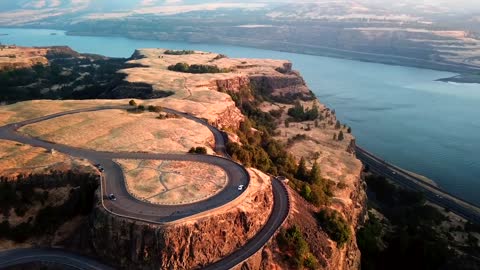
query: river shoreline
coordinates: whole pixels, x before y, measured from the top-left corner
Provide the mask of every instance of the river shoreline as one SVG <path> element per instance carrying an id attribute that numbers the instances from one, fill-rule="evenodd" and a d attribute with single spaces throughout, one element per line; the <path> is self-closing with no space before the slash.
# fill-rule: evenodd
<path id="1" fill-rule="evenodd" d="M 391 55 L 374 54 L 365 52 L 342 50 L 328 47 L 316 46 L 297 44 L 297 45 L 278 43 L 273 43 L 268 41 L 242 40 L 231 40 L 219 38 L 214 44 L 221 45 L 229 45 L 260 49 L 270 50 L 282 52 L 318 56 L 372 63 L 376 63 L 395 66 L 410 67 L 455 73 L 465 77 L 471 78 L 469 83 L 480 83 L 480 76 L 474 77 L 475 72 L 480 72 L 480 68 L 468 65 L 451 62 L 444 62 L 430 61 L 414 58 Z M 164 42 L 172 41 L 175 42 L 185 42 L 195 44 L 204 44 L 204 42 L 175 39 L 172 40 L 152 38 L 148 39 L 143 36 L 138 36 L 128 33 L 121 35 L 117 35 L 109 33 L 97 33 L 85 31 L 77 31 L 59 30 L 64 31 L 66 35 L 73 36 L 115 37 L 120 37 L 135 40 L 157 41 Z M 449 80 L 450 78 L 440 79 L 443 80 Z"/>
<path id="2" fill-rule="evenodd" d="M 10 34 L 0 39 L 4 43 L 26 46 L 50 46 L 67 45 L 82 53 L 92 53 L 117 57 L 130 57 L 134 50 L 140 48 L 156 48 L 187 49 L 218 52 L 236 58 L 286 59 L 292 62 L 295 69 L 300 71 L 309 87 L 324 104 L 336 110 L 340 121 L 352 127 L 360 145 L 391 163 L 435 180 L 442 187 L 460 197 L 479 203 L 480 185 L 477 178 L 480 172 L 480 164 L 477 153 L 480 152 L 480 145 L 476 143 L 476 134 L 480 134 L 480 119 L 475 116 L 480 113 L 478 105 L 480 94 L 478 84 L 444 83 L 436 80 L 458 76 L 458 72 L 447 72 L 394 65 L 377 64 L 372 61 L 354 61 L 338 58 L 289 53 L 228 45 L 148 40 L 135 40 L 122 37 L 86 36 L 71 36 L 62 31 L 42 29 L 0 29 L 0 32 Z M 51 36 L 52 31 L 59 35 Z"/>
<path id="3" fill-rule="evenodd" d="M 479 84 L 480 82 L 480 74 L 459 74 L 459 75 L 447 78 L 438 79 L 437 81 L 448 83 L 468 84 Z"/>

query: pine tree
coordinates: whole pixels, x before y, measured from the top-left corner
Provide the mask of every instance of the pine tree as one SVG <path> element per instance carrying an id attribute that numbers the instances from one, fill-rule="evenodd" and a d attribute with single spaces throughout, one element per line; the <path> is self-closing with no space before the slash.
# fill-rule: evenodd
<path id="1" fill-rule="evenodd" d="M 334 132 L 333 139 L 334 140 L 336 141 L 337 139 L 337 134 L 335 133 Z"/>
<path id="2" fill-rule="evenodd" d="M 339 120 L 337 120 L 335 127 L 335 129 L 340 129 L 341 128 L 341 124 Z"/>
<path id="3" fill-rule="evenodd" d="M 305 159 L 302 157 L 297 168 L 297 169 L 295 177 L 300 180 L 304 181 L 306 180 L 308 176 L 306 167 L 305 163 Z"/>
<path id="4" fill-rule="evenodd" d="M 345 140 L 344 139 L 344 136 L 343 131 L 340 131 L 338 136 L 338 140 L 341 141 Z"/>
<path id="5" fill-rule="evenodd" d="M 310 172 L 309 177 L 309 182 L 312 184 L 320 184 L 322 180 L 321 173 L 318 163 L 315 161 Z"/>

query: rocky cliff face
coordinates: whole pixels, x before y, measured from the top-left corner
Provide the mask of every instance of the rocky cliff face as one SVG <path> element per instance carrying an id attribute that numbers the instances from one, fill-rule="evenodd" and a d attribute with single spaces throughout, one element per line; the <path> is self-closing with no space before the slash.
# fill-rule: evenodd
<path id="1" fill-rule="evenodd" d="M 236 92 L 240 91 L 243 88 L 252 86 L 259 89 L 272 93 L 272 95 L 279 96 L 288 94 L 292 95 L 300 93 L 307 94 L 310 92 L 303 79 L 299 73 L 289 70 L 289 68 L 281 69 L 281 71 L 286 73 L 270 74 L 254 74 L 247 76 L 241 76 L 227 79 L 217 80 L 216 83 L 219 90 L 228 90 Z M 285 63 L 285 66 L 291 66 L 291 63 Z"/>
<path id="2" fill-rule="evenodd" d="M 93 242 L 94 253 L 122 269 L 197 269 L 216 261 L 238 249 L 257 233 L 264 225 L 268 217 L 265 213 L 271 213 L 273 200 L 271 187 L 268 178 L 253 175 L 252 179 L 253 183 L 251 191 L 238 202 L 228 205 L 201 218 L 167 225 L 156 225 L 133 221 L 114 216 L 108 213 L 99 205 L 90 218 L 90 237 Z"/>
<path id="3" fill-rule="evenodd" d="M 292 211 L 287 221 L 283 227 L 285 229 L 295 224 L 301 224 L 303 234 L 309 245 L 312 253 L 317 257 L 319 264 L 319 269 L 338 270 L 355 270 L 360 269 L 361 255 L 356 242 L 355 233 L 350 241 L 342 248 L 339 248 L 319 226 L 312 214 L 318 210 L 298 195 L 295 191 L 291 190 L 292 204 Z M 242 264 L 234 268 L 237 270 L 254 270 L 273 269 L 277 270 L 286 269 L 297 269 L 285 261 L 286 254 L 281 253 L 275 236 L 266 246 Z M 366 209 L 366 197 L 364 189 L 364 184 L 359 181 L 358 185 L 352 192 L 352 198 L 354 201 L 354 206 L 341 210 L 342 215 L 347 219 L 353 229 L 357 228 L 364 218 Z"/>
<path id="4" fill-rule="evenodd" d="M 293 123 L 288 127 L 283 125 L 283 120 L 288 118 L 285 113 L 278 119 L 279 125 L 277 130 L 281 135 L 276 138 L 285 143 L 295 135 L 306 135 L 304 140 L 290 142 L 289 151 L 298 158 L 304 157 L 310 165 L 315 159 L 320 165 L 323 178 L 335 185 L 332 201 L 328 208 L 337 210 L 348 223 L 353 233 L 349 241 L 343 247 L 339 247 L 319 226 L 314 214 L 322 209 L 322 207 L 315 207 L 304 199 L 295 191 L 291 190 L 292 202 L 292 211 L 289 218 L 283 228 L 286 229 L 295 224 L 300 226 L 313 254 L 317 257 L 321 269 L 334 269 L 351 270 L 360 268 L 360 252 L 356 243 L 355 231 L 363 220 L 366 209 L 366 199 L 365 188 L 361 178 L 362 165 L 355 157 L 355 139 L 344 126 L 337 127 L 335 113 L 316 100 L 301 102 L 307 109 L 317 105 L 322 116 L 318 123 L 310 122 Z M 300 97 L 296 94 L 309 97 L 311 93 L 300 74 L 287 69 L 285 74 L 263 74 L 217 82 L 221 90 L 239 91 L 244 87 L 255 87 L 274 96 L 287 96 Z M 281 253 L 274 237 L 260 252 L 236 268 L 241 269 L 293 269 L 284 259 L 286 254 Z M 261 108 L 264 112 L 281 108 L 287 110 L 293 105 L 265 102 Z M 345 139 L 341 141 L 332 138 L 335 133 L 337 137 L 340 130 L 345 134 Z M 312 157 L 318 155 L 317 159 Z"/>

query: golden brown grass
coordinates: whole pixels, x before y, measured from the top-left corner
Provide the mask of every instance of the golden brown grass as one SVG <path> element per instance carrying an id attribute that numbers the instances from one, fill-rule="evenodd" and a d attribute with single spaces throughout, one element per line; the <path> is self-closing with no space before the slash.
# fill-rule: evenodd
<path id="1" fill-rule="evenodd" d="M 4 140 L 0 140 L 0 175 L 12 177 L 24 172 L 33 173 L 42 173 L 51 170 L 72 168 L 73 166 L 83 164 L 83 162 L 79 160 L 74 160 L 67 156 L 57 152 L 53 153 L 42 148 L 38 148 L 25 145 L 11 141 Z"/>
<path id="2" fill-rule="evenodd" d="M 10 46 L 0 50 L 0 70 L 7 68 L 27 68 L 32 66 L 38 63 L 45 64 L 49 64 L 46 56 L 48 50 L 40 48 L 32 48 L 22 47 Z M 16 57 L 10 57 L 14 55 Z"/>
<path id="3" fill-rule="evenodd" d="M 214 53 L 196 52 L 195 54 L 178 56 L 174 55 L 165 55 L 163 49 L 144 49 L 139 51 L 145 58 L 129 61 L 133 64 L 140 64 L 145 67 L 140 67 L 127 69 L 120 71 L 128 75 L 126 80 L 130 82 L 139 82 L 153 85 L 154 90 L 172 91 L 176 94 L 165 99 L 148 102 L 196 115 L 197 117 L 204 118 L 214 121 L 229 108 L 235 108 L 235 105 L 228 94 L 218 92 L 217 80 L 231 80 L 235 81 L 253 74 L 265 74 L 276 75 L 280 74 L 275 69 L 284 65 L 287 61 L 281 60 L 259 59 L 242 59 L 224 58 L 217 60 L 213 59 L 219 55 Z M 168 70 L 168 66 L 175 64 L 179 62 L 186 62 L 190 64 L 195 64 L 216 65 L 221 68 L 232 69 L 232 72 L 211 74 L 193 74 L 176 72 Z"/>
<path id="4" fill-rule="evenodd" d="M 303 156 L 306 160 L 307 166 L 311 166 L 315 160 L 319 164 L 323 178 L 330 180 L 337 184 L 340 183 L 347 185 L 348 188 L 338 189 L 334 190 L 335 201 L 344 205 L 351 205 L 351 201 L 350 196 L 354 189 L 353 187 L 358 183 L 358 178 L 363 164 L 352 154 L 347 151 L 351 142 L 354 138 L 345 128 L 337 129 L 335 127 L 336 120 L 335 116 L 326 117 L 324 120 L 318 122 L 318 127 L 315 127 L 314 121 L 310 121 L 299 123 L 290 123 L 288 129 L 284 124 L 284 120 L 288 118 L 287 111 L 293 105 L 274 104 L 265 102 L 259 107 L 266 112 L 273 110 L 284 109 L 283 114 L 278 121 L 279 125 L 278 130 L 280 134 L 277 138 L 285 143 L 298 134 L 308 136 L 305 140 L 296 141 L 287 148 L 298 160 Z M 305 108 L 311 108 L 314 102 L 318 106 L 320 111 L 325 110 L 325 106 L 316 101 L 311 102 L 302 102 Z M 342 141 L 333 140 L 333 135 L 338 134 L 341 129 L 343 131 L 345 139 Z M 311 130 L 308 130 L 308 125 L 310 125 Z"/>
<path id="5" fill-rule="evenodd" d="M 226 174 L 221 168 L 203 163 L 199 163 L 172 161 L 148 160 L 116 160 L 121 166 L 124 171 L 128 191 L 136 198 L 147 201 L 151 203 L 168 205 L 183 204 L 197 202 L 208 198 L 220 192 L 227 185 L 227 178 Z"/>
<path id="6" fill-rule="evenodd" d="M 80 113 L 52 119 L 23 127 L 20 131 L 35 137 L 61 144 L 103 151 L 147 152 L 164 153 L 186 153 L 191 147 L 202 146 L 207 147 L 211 153 L 210 145 L 214 142 L 213 136 L 208 128 L 185 118 L 160 120 L 156 118 L 159 114 L 151 113 L 134 114 L 123 110 L 107 110 L 101 111 Z"/>
<path id="7" fill-rule="evenodd" d="M 0 106 L 0 125 L 4 125 L 53 114 L 72 110 L 96 107 L 101 106 L 127 105 L 129 100 L 80 100 L 76 101 L 70 100 L 65 100 L 61 101 L 57 100 L 36 100 L 32 101 L 19 102 L 11 105 Z"/>

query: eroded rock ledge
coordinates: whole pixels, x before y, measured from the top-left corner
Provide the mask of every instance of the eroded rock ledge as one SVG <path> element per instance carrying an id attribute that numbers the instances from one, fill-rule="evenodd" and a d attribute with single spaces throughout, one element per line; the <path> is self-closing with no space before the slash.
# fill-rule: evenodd
<path id="1" fill-rule="evenodd" d="M 241 247 L 261 229 L 267 220 L 273 204 L 273 196 L 269 177 L 255 170 L 248 170 L 252 177 L 251 184 L 245 194 L 235 201 L 216 210 L 205 213 L 201 216 L 170 224 L 158 225 L 121 218 L 108 213 L 98 204 L 90 218 L 89 234 L 93 244 L 93 249 L 96 254 L 115 265 L 120 266 L 124 269 L 196 269 L 214 262 L 231 253 Z"/>

